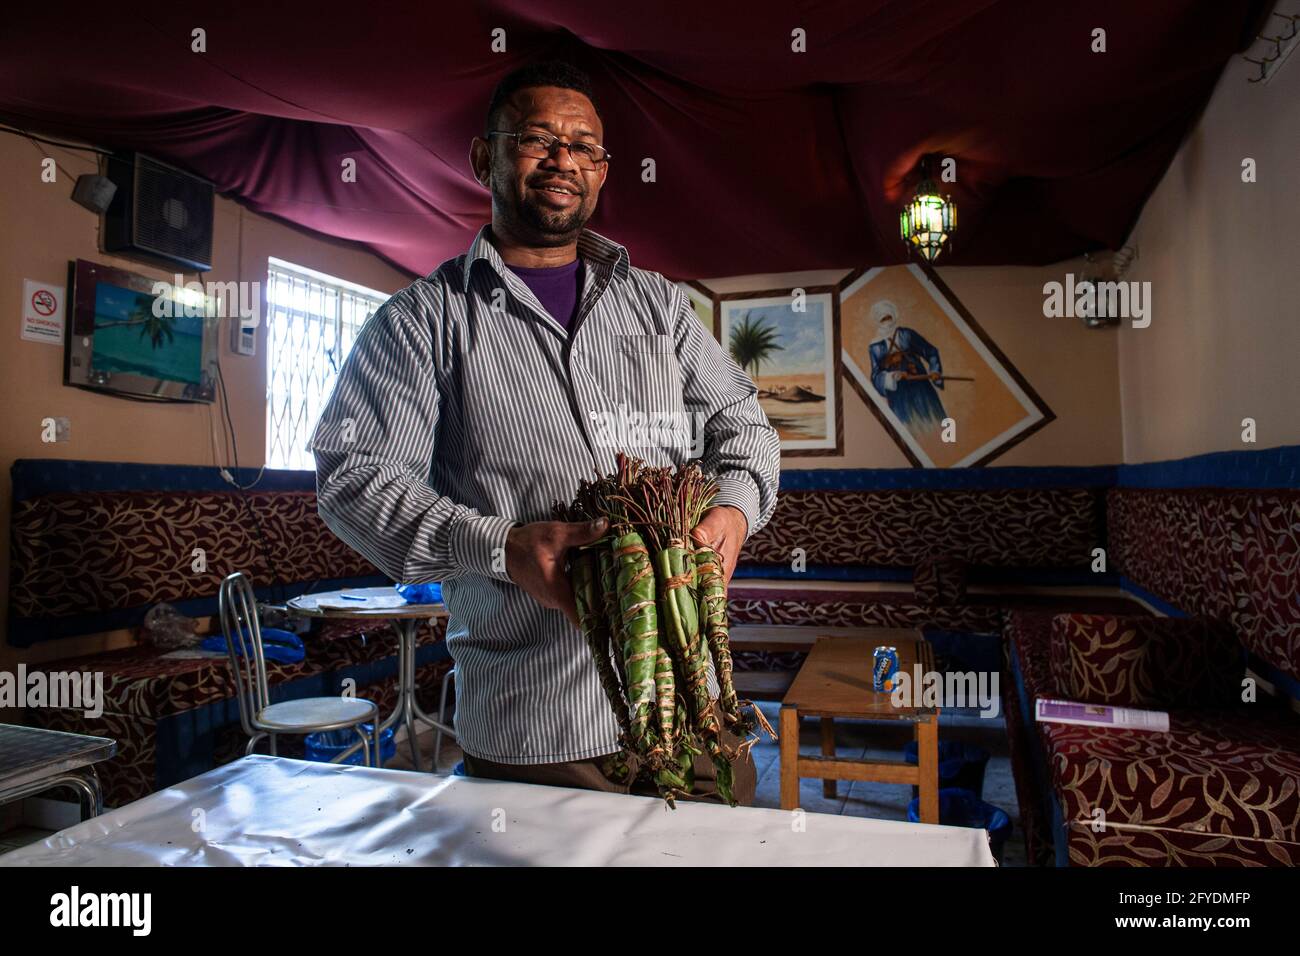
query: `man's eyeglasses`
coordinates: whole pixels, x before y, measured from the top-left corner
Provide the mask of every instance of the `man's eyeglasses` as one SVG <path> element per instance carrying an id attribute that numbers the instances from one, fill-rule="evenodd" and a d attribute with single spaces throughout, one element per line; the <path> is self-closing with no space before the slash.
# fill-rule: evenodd
<path id="1" fill-rule="evenodd" d="M 564 142 L 552 135 L 538 131 L 530 131 L 521 133 L 498 130 L 490 130 L 488 135 L 501 135 L 514 138 L 519 154 L 529 158 L 542 159 L 550 157 L 558 147 L 566 148 L 576 165 L 585 170 L 595 170 L 610 159 L 610 153 L 598 144 L 577 141 Z"/>

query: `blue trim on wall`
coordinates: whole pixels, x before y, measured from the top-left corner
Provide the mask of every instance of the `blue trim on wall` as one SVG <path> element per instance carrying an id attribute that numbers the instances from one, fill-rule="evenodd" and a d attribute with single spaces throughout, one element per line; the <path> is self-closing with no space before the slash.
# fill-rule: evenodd
<path id="1" fill-rule="evenodd" d="M 1212 453 L 1168 461 L 1121 465 L 1118 469 L 1118 483 L 1121 487 L 1142 488 L 1178 488 L 1201 487 L 1238 488 L 1300 488 L 1300 444 L 1263 449 Z"/>
<path id="2" fill-rule="evenodd" d="M 1113 487 L 1156 488 L 1214 487 L 1219 488 L 1300 488 L 1300 444 L 1263 449 L 1209 453 L 1181 459 L 1149 463 L 1068 467 L 996 467 L 941 469 L 900 468 L 884 469 L 806 469 L 781 472 L 780 491 L 836 490 L 849 491 L 939 489 L 943 490 L 1066 487 L 1105 488 Z"/>
<path id="3" fill-rule="evenodd" d="M 1247 662 L 1250 669 L 1272 684 L 1279 690 L 1295 701 L 1300 701 L 1300 680 L 1279 670 L 1271 664 L 1252 653 L 1247 653 Z"/>
<path id="4" fill-rule="evenodd" d="M 1169 617 L 1187 617 L 1188 615 L 1180 609 L 1140 586 L 1125 576 L 1120 576 L 1119 585 L 1122 590 L 1146 601 L 1159 613 Z"/>
<path id="5" fill-rule="evenodd" d="M 1263 449 L 1212 453 L 1182 459 L 1138 464 L 1083 466 L 1018 466 L 942 469 L 905 468 L 869 469 L 794 469 L 781 472 L 781 491 L 837 490 L 852 491 L 885 490 L 1031 488 L 1062 487 L 1108 488 L 1113 486 L 1144 488 L 1169 487 L 1300 488 L 1300 444 Z M 16 459 L 11 468 L 13 499 L 18 502 L 40 494 L 63 492 L 151 490 L 234 491 L 213 466 L 190 466 L 70 459 Z M 264 470 L 255 490 L 316 490 L 316 478 L 313 470 Z M 239 484 L 248 485 L 258 477 L 258 468 L 233 469 Z"/>
<path id="6" fill-rule="evenodd" d="M 840 490 L 845 491 L 946 489 L 979 489 L 1069 487 L 1107 488 L 1115 485 L 1116 471 L 1115 466 L 1045 467 L 1020 466 L 940 469 L 908 468 L 873 469 L 813 469 L 781 471 L 780 491 Z"/>
<path id="7" fill-rule="evenodd" d="M 11 467 L 12 494 L 15 502 L 46 494 L 62 492 L 77 493 L 95 491 L 239 491 L 225 481 L 215 466 L 192 466 L 68 459 L 16 459 Z M 247 490 L 264 491 L 316 491 L 316 476 L 314 471 L 268 469 L 264 470 L 256 486 Z M 229 469 L 241 486 L 247 486 L 258 479 L 258 468 Z"/>

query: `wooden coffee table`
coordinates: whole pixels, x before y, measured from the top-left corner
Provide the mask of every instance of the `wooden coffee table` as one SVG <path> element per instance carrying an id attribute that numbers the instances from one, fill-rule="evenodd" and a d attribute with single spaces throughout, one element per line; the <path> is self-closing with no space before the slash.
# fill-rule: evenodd
<path id="1" fill-rule="evenodd" d="M 897 648 L 901 669 L 913 674 L 913 666 L 919 662 L 924 673 L 934 669 L 932 649 L 916 630 L 866 628 L 857 636 L 818 636 L 781 705 L 779 730 L 780 744 L 781 808 L 796 809 L 799 799 L 799 780 L 804 777 L 822 778 L 826 797 L 836 796 L 836 780 L 859 780 L 919 786 L 920 794 L 920 822 L 939 823 L 937 735 L 939 708 L 895 707 L 888 693 L 875 693 L 872 682 L 872 652 L 880 644 Z M 904 720 L 913 722 L 918 749 L 918 765 L 904 762 L 838 758 L 835 753 L 833 720 L 838 717 L 874 720 Z M 799 754 L 799 718 L 820 717 L 822 756 Z"/>

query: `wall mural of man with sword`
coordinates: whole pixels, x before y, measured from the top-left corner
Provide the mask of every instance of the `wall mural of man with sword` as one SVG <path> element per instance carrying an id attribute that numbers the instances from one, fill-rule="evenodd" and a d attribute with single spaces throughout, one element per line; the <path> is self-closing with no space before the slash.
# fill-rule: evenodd
<path id="1" fill-rule="evenodd" d="M 938 429 L 947 416 L 939 393 L 944 387 L 945 380 L 972 381 L 970 377 L 944 376 L 939 350 L 915 330 L 898 324 L 898 309 L 891 301 L 882 299 L 872 306 L 871 318 L 877 325 L 877 332 L 869 346 L 872 383 L 901 423 L 916 435 Z"/>

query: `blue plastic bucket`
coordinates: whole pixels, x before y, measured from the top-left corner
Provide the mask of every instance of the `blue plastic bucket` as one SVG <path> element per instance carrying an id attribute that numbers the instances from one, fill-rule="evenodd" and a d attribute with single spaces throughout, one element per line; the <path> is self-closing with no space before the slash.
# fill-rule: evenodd
<path id="1" fill-rule="evenodd" d="M 1009 815 L 1000 808 L 979 799 L 973 792 L 964 789 L 948 788 L 939 791 L 940 815 L 940 824 L 984 829 L 989 832 L 990 848 L 995 859 L 1001 864 L 1003 848 L 1012 831 L 1012 825 Z M 920 822 L 919 797 L 910 801 L 907 808 L 908 820 L 913 823 Z"/>
<path id="2" fill-rule="evenodd" d="M 939 785 L 941 789 L 963 789 L 972 791 L 976 797 L 981 797 L 986 767 L 990 757 L 989 752 L 983 748 L 973 744 L 954 741 L 939 741 L 938 746 L 938 766 Z M 917 742 L 908 740 L 904 749 L 904 758 L 908 764 L 918 764 Z M 918 796 L 919 790 L 913 786 L 913 797 Z"/>
<path id="3" fill-rule="evenodd" d="M 334 758 L 358 742 L 357 734 L 352 728 L 320 732 L 307 735 L 304 742 L 304 759 L 320 762 L 332 762 Z M 380 731 L 380 765 L 384 764 L 396 754 L 396 747 L 393 726 Z M 363 752 L 359 747 L 356 752 L 340 763 L 353 765 L 364 765 Z M 373 746 L 373 725 L 365 723 L 359 726 L 367 739 L 368 745 Z"/>

